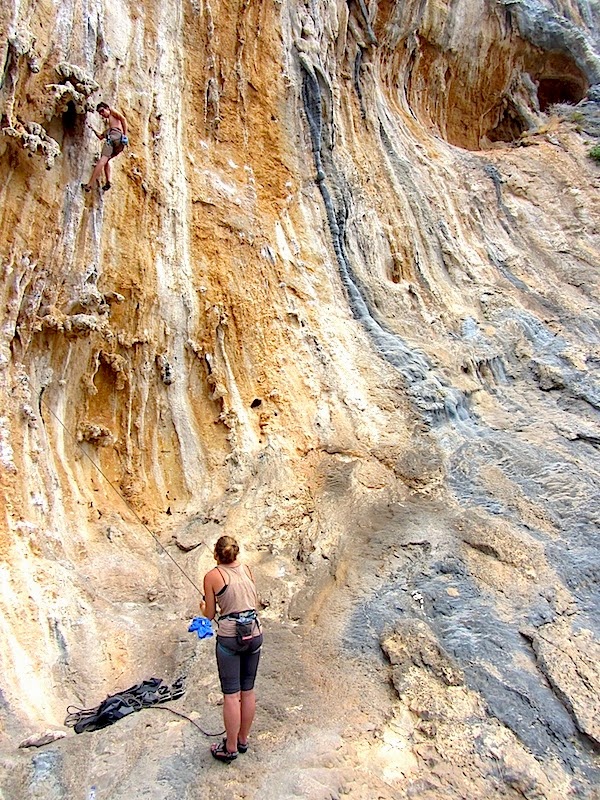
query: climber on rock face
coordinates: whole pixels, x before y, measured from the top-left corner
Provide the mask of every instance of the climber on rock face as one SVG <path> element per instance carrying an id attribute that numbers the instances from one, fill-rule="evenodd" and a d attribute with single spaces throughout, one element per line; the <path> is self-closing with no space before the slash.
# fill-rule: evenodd
<path id="1" fill-rule="evenodd" d="M 107 122 L 107 127 L 103 133 L 98 133 L 93 127 L 89 126 L 94 132 L 98 139 L 104 140 L 100 158 L 95 166 L 88 184 L 81 184 L 84 191 L 89 192 L 104 170 L 106 182 L 103 188 L 104 192 L 111 188 L 110 177 L 110 160 L 120 154 L 128 142 L 127 133 L 127 123 L 125 117 L 106 103 L 100 102 L 96 108 L 101 117 Z"/>

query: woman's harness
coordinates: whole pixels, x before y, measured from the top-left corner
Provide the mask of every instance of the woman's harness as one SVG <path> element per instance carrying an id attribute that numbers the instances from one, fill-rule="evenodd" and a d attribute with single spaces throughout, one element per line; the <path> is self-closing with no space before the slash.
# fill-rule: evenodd
<path id="1" fill-rule="evenodd" d="M 233 619 L 236 623 L 236 639 L 239 645 L 247 645 L 253 639 L 254 624 L 258 622 L 257 614 L 255 609 L 248 609 L 240 612 L 233 612 L 219 616 L 219 621 L 226 619 Z"/>

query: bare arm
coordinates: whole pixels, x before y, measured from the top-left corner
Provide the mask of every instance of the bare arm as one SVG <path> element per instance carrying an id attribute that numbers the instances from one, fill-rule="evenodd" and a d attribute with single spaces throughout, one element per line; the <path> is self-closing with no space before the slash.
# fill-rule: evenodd
<path id="1" fill-rule="evenodd" d="M 212 620 L 216 614 L 216 593 L 221 589 L 224 584 L 224 580 L 216 568 L 206 574 L 204 578 L 204 587 L 205 599 L 200 605 L 200 609 L 203 615 Z"/>
<path id="2" fill-rule="evenodd" d="M 201 614 L 211 620 L 214 618 L 216 611 L 216 604 L 214 596 L 214 592 L 211 585 L 210 577 L 210 573 L 207 573 L 204 578 L 204 598 L 200 605 Z"/>
<path id="3" fill-rule="evenodd" d="M 98 133 L 93 126 L 88 123 L 87 122 L 87 127 L 91 129 L 98 139 L 102 139 L 106 136 L 105 135 L 104 133 Z"/>

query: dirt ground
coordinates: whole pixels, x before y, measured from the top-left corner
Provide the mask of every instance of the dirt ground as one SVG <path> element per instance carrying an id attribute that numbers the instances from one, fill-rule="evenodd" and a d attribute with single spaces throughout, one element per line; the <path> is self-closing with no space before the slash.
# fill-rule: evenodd
<path id="1" fill-rule="evenodd" d="M 476 616 L 486 611 L 467 592 L 469 584 L 454 570 L 458 552 L 450 534 L 450 518 L 443 505 L 423 499 L 358 521 L 336 564 L 332 578 L 304 602 L 303 622 L 280 618 L 268 609 L 264 613 L 265 643 L 256 687 L 258 707 L 248 752 L 229 765 L 215 762 L 208 748 L 219 737 L 205 737 L 191 722 L 159 708 L 143 709 L 100 731 L 76 735 L 70 730 L 65 738 L 37 749 L 19 750 L 5 738 L 0 754 L 0 800 L 67 800 L 238 800 L 332 800 L 343 797 L 372 800 L 502 797 L 559 800 L 569 796 L 594 800 L 598 797 L 592 763 L 582 744 L 569 750 L 569 727 L 556 715 L 556 699 L 547 688 L 538 689 L 540 676 L 518 648 L 504 651 L 504 664 L 485 653 L 486 639 L 479 642 L 476 669 L 467 679 L 468 661 L 458 662 L 442 648 L 432 631 L 455 611 L 466 613 L 471 602 Z M 169 706 L 195 720 L 206 731 L 217 733 L 222 729 L 221 699 L 212 640 L 199 640 L 186 632 L 187 622 L 181 618 L 179 673 L 187 676 L 187 693 Z M 537 712 L 523 729 L 556 738 L 559 723 L 567 726 L 562 751 L 535 754 L 535 739 L 526 747 L 518 728 L 529 708 Z M 495 683 L 475 685 L 478 674 L 494 677 Z M 517 679 L 502 670 L 517 663 Z M 480 637 L 474 622 L 466 634 Z M 436 598 L 432 593 L 433 581 L 442 586 Z M 150 677 L 140 663 L 140 679 Z M 169 683 L 178 675 L 161 675 Z M 510 707 L 513 696 L 523 704 Z M 531 675 L 531 684 L 517 683 Z M 486 574 L 492 576 L 491 559 Z"/>
<path id="2" fill-rule="evenodd" d="M 403 718 L 390 675 L 391 671 L 374 636 L 351 630 L 353 615 L 380 580 L 382 563 L 351 546 L 352 563 L 339 562 L 336 579 L 314 599 L 307 623 L 264 619 L 265 644 L 257 682 L 258 709 L 249 751 L 229 766 L 214 761 L 209 752 L 210 743 L 219 739 L 205 737 L 187 720 L 153 708 L 132 715 L 100 731 L 75 735 L 71 730 L 65 738 L 38 749 L 16 750 L 5 746 L 1 758 L 0 799 L 30 798 L 54 800 L 71 797 L 119 800 L 186 798 L 197 800 L 312 798 L 336 798 L 343 795 L 366 799 L 399 797 L 398 782 L 416 763 L 406 743 L 411 722 Z M 207 731 L 217 732 L 222 729 L 221 700 L 214 656 L 214 640 L 198 640 L 182 631 L 187 638 L 183 647 L 187 655 L 181 670 L 187 674 L 187 692 L 170 706 L 191 717 Z"/>

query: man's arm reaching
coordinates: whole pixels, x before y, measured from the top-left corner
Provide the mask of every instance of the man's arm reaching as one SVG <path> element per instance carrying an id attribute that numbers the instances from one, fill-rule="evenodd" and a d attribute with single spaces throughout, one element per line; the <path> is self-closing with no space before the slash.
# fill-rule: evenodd
<path id="1" fill-rule="evenodd" d="M 97 138 L 101 140 L 105 137 L 105 133 L 98 133 L 94 127 L 88 123 L 86 123 L 88 128 L 95 134 Z"/>

